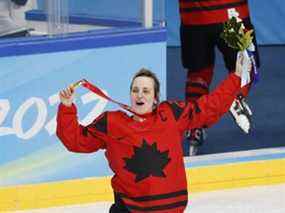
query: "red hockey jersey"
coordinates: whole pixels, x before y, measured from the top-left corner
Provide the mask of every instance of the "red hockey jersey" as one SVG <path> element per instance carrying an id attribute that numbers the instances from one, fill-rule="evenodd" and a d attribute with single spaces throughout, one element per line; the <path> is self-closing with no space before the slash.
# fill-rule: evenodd
<path id="1" fill-rule="evenodd" d="M 248 4 L 247 0 L 179 0 L 179 5 L 181 21 L 182 25 L 200 25 L 220 23 L 224 23 L 229 19 L 230 13 L 238 13 L 238 18 L 243 19 L 249 17 L 249 11 Z"/>
<path id="2" fill-rule="evenodd" d="M 128 209 L 132 212 L 152 212 L 179 213 L 183 212 L 187 204 L 187 184 L 183 158 L 183 152 L 181 142 L 184 131 L 190 128 L 197 128 L 203 126 L 211 126 L 228 110 L 240 88 L 240 78 L 234 74 L 230 74 L 228 78 L 220 84 L 220 86 L 210 94 L 199 99 L 195 104 L 182 102 L 172 102 L 166 101 L 161 103 L 154 112 L 144 115 L 144 121 L 140 122 L 135 120 L 125 112 L 121 111 L 109 111 L 105 112 L 98 117 L 88 126 L 81 126 L 77 120 L 77 111 L 75 105 L 71 107 L 67 107 L 61 104 L 59 108 L 57 120 L 57 135 L 68 150 L 73 152 L 88 153 L 94 152 L 100 149 L 105 149 L 105 155 L 114 174 L 112 181 L 112 187 L 115 193 L 121 198 Z"/>

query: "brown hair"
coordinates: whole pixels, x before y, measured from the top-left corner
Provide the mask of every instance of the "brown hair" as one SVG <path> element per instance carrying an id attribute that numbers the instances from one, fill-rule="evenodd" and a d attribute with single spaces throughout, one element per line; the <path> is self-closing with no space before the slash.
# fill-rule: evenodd
<path id="1" fill-rule="evenodd" d="M 157 102 L 159 102 L 160 88 L 160 83 L 156 75 L 151 71 L 147 69 L 143 68 L 139 70 L 133 77 L 131 82 L 130 89 L 131 91 L 133 84 L 134 80 L 138 77 L 148 77 L 152 79 L 153 79 L 154 83 L 154 92 L 155 100 L 156 98 Z"/>

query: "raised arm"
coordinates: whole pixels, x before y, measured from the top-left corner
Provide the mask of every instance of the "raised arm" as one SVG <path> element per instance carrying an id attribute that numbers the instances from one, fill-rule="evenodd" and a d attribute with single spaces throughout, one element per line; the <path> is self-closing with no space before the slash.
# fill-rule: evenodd
<path id="1" fill-rule="evenodd" d="M 72 87 L 70 87 L 60 92 L 59 96 L 60 96 L 61 103 L 58 108 L 57 121 L 57 130 L 56 132 L 58 137 L 63 144 L 68 150 L 73 152 L 88 153 L 97 151 L 99 149 L 105 148 L 105 140 L 107 136 L 98 127 L 102 121 L 102 119 L 106 116 L 106 112 L 94 120 L 91 125 L 84 127 L 78 123 L 76 106 L 72 103 L 74 95 L 74 91 Z M 103 123 L 106 125 L 106 122 Z"/>
<path id="2" fill-rule="evenodd" d="M 244 58 L 240 56 L 237 60 L 235 73 L 230 74 L 225 80 L 221 82 L 215 90 L 208 95 L 203 96 L 195 102 L 187 103 L 185 105 L 181 111 L 182 113 L 178 122 L 179 127 L 183 131 L 186 129 L 199 128 L 204 127 L 208 127 L 212 125 L 218 121 L 222 116 L 222 115 L 228 111 L 237 94 L 239 93 L 240 89 L 242 69 L 242 66 Z M 249 64 L 248 71 L 251 72 L 251 63 L 247 63 Z"/>
<path id="3" fill-rule="evenodd" d="M 244 72 L 251 72 L 252 68 L 251 62 L 249 58 L 244 58 L 243 54 L 239 54 L 236 63 L 236 67 L 235 72 L 229 75 L 225 80 L 221 82 L 215 90 L 208 95 L 203 96 L 198 100 L 196 105 L 196 109 L 193 114 L 191 123 L 190 128 L 202 127 L 204 126 L 208 127 L 212 125 L 218 121 L 229 109 L 237 95 L 240 91 L 241 83 L 241 77 Z M 243 70 L 243 65 L 247 65 L 246 70 Z"/>
<path id="4" fill-rule="evenodd" d="M 204 95 L 199 99 L 197 101 L 194 105 L 194 109 L 192 110 L 192 114 L 191 119 L 189 124 L 189 128 L 195 128 L 208 127 L 212 125 L 218 121 L 229 109 L 236 96 L 240 90 L 240 78 L 236 74 L 232 73 L 221 83 L 219 85 L 215 90 L 208 95 Z"/>

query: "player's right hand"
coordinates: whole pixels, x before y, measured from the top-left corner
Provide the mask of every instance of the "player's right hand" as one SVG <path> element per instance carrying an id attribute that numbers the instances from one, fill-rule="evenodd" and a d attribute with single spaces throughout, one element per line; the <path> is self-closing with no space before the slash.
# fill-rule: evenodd
<path id="1" fill-rule="evenodd" d="M 60 91 L 59 95 L 61 103 L 66 106 L 69 107 L 72 105 L 74 98 L 74 88 L 71 86 L 70 86 L 65 89 L 61 91 Z"/>

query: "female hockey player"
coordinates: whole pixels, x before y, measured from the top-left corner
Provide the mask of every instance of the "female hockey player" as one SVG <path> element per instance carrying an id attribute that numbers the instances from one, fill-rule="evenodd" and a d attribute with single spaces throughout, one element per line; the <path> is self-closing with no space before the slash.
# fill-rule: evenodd
<path id="1" fill-rule="evenodd" d="M 236 71 L 228 76 L 216 89 L 208 95 L 203 96 L 195 102 L 175 101 L 177 102 L 165 101 L 159 104 L 159 81 L 151 71 L 142 68 L 133 78 L 130 86 L 131 114 L 120 110 L 116 111 L 107 111 L 98 116 L 90 125 L 83 126 L 78 123 L 76 107 L 72 101 L 75 88 L 71 86 L 59 93 L 61 103 L 58 110 L 57 123 L 57 135 L 68 150 L 72 152 L 85 153 L 90 153 L 101 149 L 105 149 L 105 155 L 114 174 L 112 181 L 115 203 L 110 207 L 110 212 L 146 212 L 182 213 L 187 205 L 187 184 L 181 142 L 184 133 L 186 129 L 213 125 L 223 114 L 227 112 L 240 89 L 241 59 L 238 59 Z"/>

